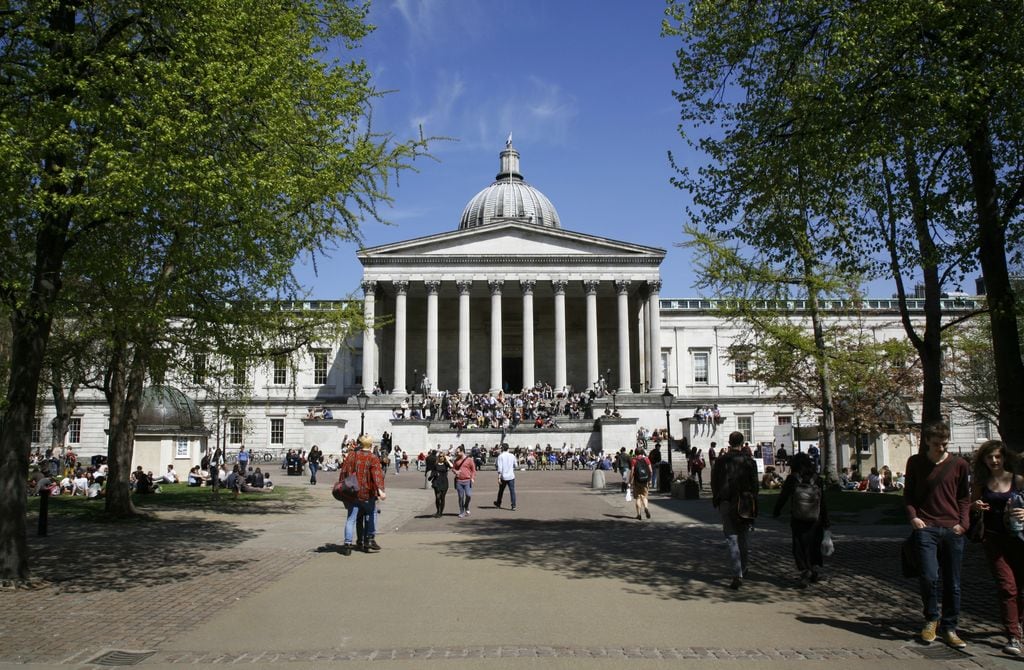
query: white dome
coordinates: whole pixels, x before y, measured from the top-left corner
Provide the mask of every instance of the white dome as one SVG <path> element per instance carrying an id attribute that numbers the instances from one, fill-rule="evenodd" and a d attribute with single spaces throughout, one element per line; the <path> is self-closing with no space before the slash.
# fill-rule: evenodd
<path id="1" fill-rule="evenodd" d="M 560 228 L 558 214 L 549 199 L 537 189 L 525 182 L 519 170 L 519 154 L 508 141 L 500 155 L 501 169 L 492 184 L 481 191 L 471 199 L 464 209 L 459 226 L 460 230 L 512 220 L 525 222 L 544 227 Z"/>

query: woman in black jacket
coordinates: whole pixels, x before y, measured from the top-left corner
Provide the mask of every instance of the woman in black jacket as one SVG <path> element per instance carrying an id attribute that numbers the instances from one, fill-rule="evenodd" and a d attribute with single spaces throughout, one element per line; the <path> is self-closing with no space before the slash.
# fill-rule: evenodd
<path id="1" fill-rule="evenodd" d="M 823 483 L 810 456 L 805 453 L 796 453 L 790 460 L 791 471 L 784 483 L 772 515 L 778 519 L 786 503 L 790 501 L 792 541 L 792 550 L 799 576 L 799 588 L 806 588 L 809 583 L 817 582 L 819 578 L 818 568 L 824 564 L 821 546 L 825 531 L 829 526 Z"/>
<path id="2" fill-rule="evenodd" d="M 444 512 L 446 495 L 449 489 L 449 484 L 448 473 L 450 469 L 450 465 L 445 451 L 438 451 L 436 463 L 430 472 L 428 479 L 431 483 L 435 494 L 435 504 L 436 512 L 434 518 L 441 518 Z"/>

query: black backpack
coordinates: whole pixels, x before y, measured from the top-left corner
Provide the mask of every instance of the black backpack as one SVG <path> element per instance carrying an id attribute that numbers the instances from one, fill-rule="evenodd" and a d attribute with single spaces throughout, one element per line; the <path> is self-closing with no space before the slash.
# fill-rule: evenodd
<path id="1" fill-rule="evenodd" d="M 644 457 L 639 457 L 636 463 L 634 475 L 635 480 L 640 483 L 646 483 L 650 481 L 651 475 L 651 468 L 648 460 Z"/>
<path id="2" fill-rule="evenodd" d="M 820 514 L 821 490 L 814 476 L 806 480 L 798 480 L 792 499 L 792 518 L 802 521 L 817 521 Z"/>

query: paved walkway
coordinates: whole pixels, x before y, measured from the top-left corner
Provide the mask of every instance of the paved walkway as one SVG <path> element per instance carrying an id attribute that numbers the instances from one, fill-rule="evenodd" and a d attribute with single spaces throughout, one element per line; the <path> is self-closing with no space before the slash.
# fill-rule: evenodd
<path id="1" fill-rule="evenodd" d="M 53 582 L 43 590 L 0 593 L 0 667 L 92 665 L 108 651 L 107 662 L 155 667 L 223 663 L 311 668 L 329 664 L 381 668 L 547 668 L 640 666 L 738 668 L 848 667 L 957 668 L 1024 668 L 999 653 L 994 589 L 978 547 L 971 546 L 966 561 L 962 634 L 969 643 L 968 653 L 914 643 L 920 606 L 912 584 L 895 575 L 903 527 L 834 525 L 837 547 L 824 582 L 804 592 L 794 588 L 787 526 L 767 518 L 753 535 L 752 574 L 740 591 L 729 591 L 721 533 L 709 501 L 652 500 L 652 521 L 639 522 L 616 488 L 592 491 L 589 472 L 551 471 L 519 474 L 519 510 L 494 509 L 495 473 L 480 473 L 471 517 L 459 520 L 454 489 L 444 519 L 432 519 L 433 499 L 418 473 L 389 474 L 389 498 L 380 516 L 380 554 L 343 556 L 333 551 L 341 538 L 342 507 L 329 496 L 329 486 L 306 487 L 311 499 L 288 508 L 255 513 L 165 514 L 161 521 L 105 525 L 52 520 L 49 539 L 30 538 L 36 574 Z"/>

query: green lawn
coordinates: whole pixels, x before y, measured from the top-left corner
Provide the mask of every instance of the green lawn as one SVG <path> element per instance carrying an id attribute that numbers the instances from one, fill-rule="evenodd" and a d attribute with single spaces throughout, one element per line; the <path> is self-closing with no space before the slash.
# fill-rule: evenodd
<path id="1" fill-rule="evenodd" d="M 161 484 L 161 493 L 133 496 L 134 505 L 141 511 L 206 511 L 222 513 L 281 513 L 293 511 L 310 497 L 304 489 L 296 487 L 278 487 L 269 493 L 241 493 L 236 500 L 230 492 L 220 491 L 218 496 L 214 498 L 210 487 L 189 487 L 185 484 Z M 102 520 L 106 518 L 103 499 L 89 499 L 79 496 L 64 496 L 50 498 L 48 509 L 50 515 Z M 31 496 L 28 500 L 28 512 L 34 514 L 38 512 L 40 498 Z"/>
<path id="2" fill-rule="evenodd" d="M 854 523 L 874 523 L 890 525 L 907 524 L 902 493 L 873 493 L 850 491 L 827 490 L 825 494 L 826 506 L 834 521 Z M 771 515 L 779 490 L 762 490 L 759 495 L 761 513 Z M 788 513 L 788 506 L 783 510 L 783 515 Z"/>

